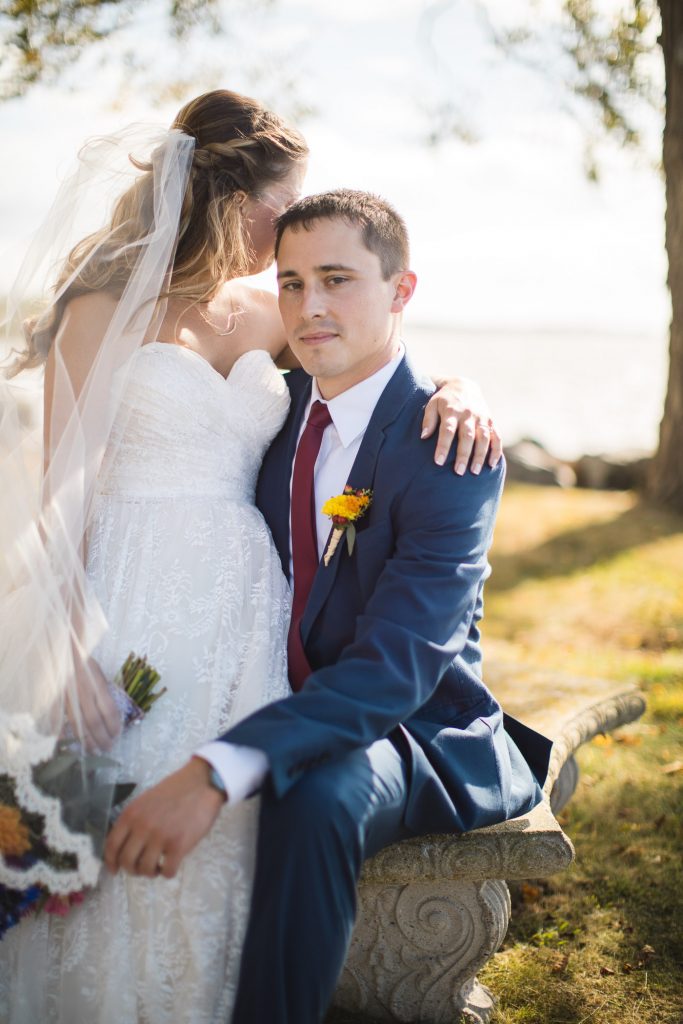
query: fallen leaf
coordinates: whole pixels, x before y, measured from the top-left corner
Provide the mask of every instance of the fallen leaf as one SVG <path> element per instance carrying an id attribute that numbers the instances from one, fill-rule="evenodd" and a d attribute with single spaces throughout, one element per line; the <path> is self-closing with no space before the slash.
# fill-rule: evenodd
<path id="1" fill-rule="evenodd" d="M 612 745 L 613 741 L 611 736 L 606 734 L 599 734 L 594 737 L 592 741 L 595 745 L 600 746 L 608 747 Z"/>
<path id="2" fill-rule="evenodd" d="M 600 969 L 600 975 L 604 977 L 605 976 L 613 976 L 616 972 L 612 969 L 603 965 Z"/>
<path id="3" fill-rule="evenodd" d="M 656 955 L 655 949 L 649 944 L 645 944 L 640 950 L 640 954 L 642 958 L 647 959 L 651 958 Z"/>
<path id="4" fill-rule="evenodd" d="M 616 742 L 622 745 L 627 746 L 637 746 L 641 744 L 641 737 L 636 735 L 627 734 L 616 737 Z"/>
<path id="5" fill-rule="evenodd" d="M 541 889 L 528 883 L 522 883 L 521 888 L 521 892 L 523 903 L 530 904 L 538 901 L 542 893 Z"/>
<path id="6" fill-rule="evenodd" d="M 668 763 L 662 766 L 660 770 L 664 774 L 674 774 L 683 770 L 683 760 L 677 760 Z"/>
<path id="7" fill-rule="evenodd" d="M 632 964 L 631 964 L 627 962 L 623 964 L 622 965 L 622 971 L 624 974 L 628 974 L 632 973 L 634 969 Z"/>
<path id="8" fill-rule="evenodd" d="M 552 964 L 551 969 L 552 973 L 561 974 L 565 972 L 569 962 L 570 955 L 567 953 L 560 957 Z"/>

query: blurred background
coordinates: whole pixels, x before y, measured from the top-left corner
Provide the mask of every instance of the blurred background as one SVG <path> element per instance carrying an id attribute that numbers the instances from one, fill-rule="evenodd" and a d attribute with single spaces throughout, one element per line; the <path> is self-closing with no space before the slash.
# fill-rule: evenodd
<path id="1" fill-rule="evenodd" d="M 439 0 L 346 0 L 342 5 L 304 0 L 255 0 L 29 3 L 0 3 L 0 29 L 4 31 L 0 115 L 3 158 L 0 167 L 0 294 L 8 290 L 28 241 L 84 139 L 137 121 L 169 123 L 181 103 L 205 89 L 222 86 L 255 95 L 302 127 L 312 151 L 306 192 L 344 185 L 377 190 L 395 204 L 409 225 L 419 288 L 406 316 L 405 334 L 411 354 L 428 371 L 469 375 L 480 382 L 507 442 L 530 435 L 563 459 L 587 453 L 655 450 L 666 385 L 669 308 L 664 240 L 664 186 L 660 166 L 663 119 L 663 62 L 657 44 L 657 5 L 607 0 Z"/>

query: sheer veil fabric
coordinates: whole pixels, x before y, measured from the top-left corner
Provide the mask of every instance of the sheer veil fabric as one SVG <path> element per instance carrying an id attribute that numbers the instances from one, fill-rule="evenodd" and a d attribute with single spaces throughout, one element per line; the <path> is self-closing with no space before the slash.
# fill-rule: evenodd
<path id="1" fill-rule="evenodd" d="M 70 1024 L 79 1020 L 110 1024 L 216 1024 L 231 1019 L 250 904 L 260 798 L 222 809 L 207 836 L 186 856 L 173 880 L 99 871 L 98 842 L 69 832 L 32 779 L 30 764 L 49 756 L 63 727 L 65 707 L 77 698 L 74 676 L 93 660 L 110 681 L 129 652 L 148 655 L 167 691 L 143 721 L 122 731 L 108 754 L 120 768 L 101 767 L 101 837 L 105 833 L 112 782 L 131 780 L 141 792 L 180 767 L 204 744 L 265 703 L 289 694 L 285 646 L 292 598 L 274 543 L 253 498 L 263 455 L 288 415 L 289 389 L 267 350 L 253 346 L 237 356 L 226 378 L 198 352 L 173 342 L 171 330 L 158 337 L 168 290 L 180 295 L 181 246 L 193 226 L 189 188 L 204 187 L 201 149 L 193 159 L 193 140 L 181 133 L 132 130 L 86 147 L 77 174 L 64 187 L 22 280 L 22 293 L 33 296 L 36 267 L 54 281 L 68 263 L 89 288 L 104 259 L 118 260 L 117 295 L 81 302 L 77 328 L 58 334 L 46 365 L 46 382 L 56 381 L 44 481 L 40 481 L 41 431 L 26 432 L 12 396 L 22 377 L 3 381 L 2 470 L 8 484 L 0 493 L 0 525 L 5 543 L 0 559 L 0 775 L 10 773 L 23 805 L 44 814 L 53 848 L 70 853 L 73 870 L 46 874 L 44 864 L 18 870 L 9 857 L 0 862 L 0 882 L 24 888 L 31 881 L 44 881 L 56 893 L 94 886 L 65 917 L 43 912 L 23 918 L 0 942 L 0 1020 L 5 1024 Z M 72 245 L 127 210 L 132 184 L 134 230 L 97 234 L 99 250 L 79 273 Z M 91 361 L 82 389 L 73 369 L 75 342 Z M 38 327 L 31 340 L 50 336 Z M 103 327 L 99 307 L 109 310 Z"/>
<path id="2" fill-rule="evenodd" d="M 20 868 L 0 855 L 0 882 L 19 889 L 40 882 L 61 893 L 94 884 L 98 874 L 97 837 L 76 836 L 63 827 L 58 804 L 33 785 L 30 765 L 48 758 L 64 728 L 66 707 L 78 708 L 74 684 L 78 673 L 83 685 L 93 685 L 87 661 L 106 632 L 107 623 L 84 573 L 85 532 L 105 447 L 110 454 L 112 425 L 118 416 L 136 350 L 145 342 L 154 341 L 163 316 L 184 198 L 192 164 L 195 140 L 181 131 L 134 125 L 118 134 L 96 139 L 82 149 L 76 171 L 63 183 L 46 220 L 31 245 L 9 299 L 7 323 L 13 337 L 32 303 L 54 281 L 75 244 L 107 222 L 108 208 L 143 174 L 150 180 L 143 227 L 135 239 L 119 245 L 116 229 L 99 238 L 98 257 L 126 262 L 125 280 L 119 279 L 106 324 L 99 324 L 94 354 L 80 391 L 73 383 L 65 361 L 59 329 L 54 342 L 53 400 L 44 453 L 40 427 L 27 425 L 21 414 L 21 374 L 15 379 L 6 368 L 0 383 L 0 527 L 3 540 L 0 556 L 0 771 L 13 777 L 17 797 L 26 808 L 44 815 L 51 844 L 71 855 L 72 868 L 56 873 L 41 862 Z M 42 323 L 83 270 L 91 252 L 40 308 Z M 111 786 L 100 786 L 101 839 L 107 824 Z M 73 725 L 77 738 L 83 734 L 77 719 Z"/>

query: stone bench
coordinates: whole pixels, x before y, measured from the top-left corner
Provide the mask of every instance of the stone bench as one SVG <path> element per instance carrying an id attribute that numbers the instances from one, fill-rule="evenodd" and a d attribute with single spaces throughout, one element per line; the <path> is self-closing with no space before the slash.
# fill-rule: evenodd
<path id="1" fill-rule="evenodd" d="M 573 794 L 579 775 L 573 754 L 582 743 L 638 718 L 646 708 L 643 696 L 635 687 L 617 686 L 605 680 L 581 678 L 498 663 L 487 667 L 487 683 L 508 712 L 555 741 L 544 799 L 529 815 L 460 836 L 440 835 L 410 839 L 386 848 L 365 864 L 359 887 L 359 911 L 350 949 L 335 997 L 331 1019 L 455 1024 L 462 1015 L 472 1021 L 487 1022 L 493 1008 L 493 996 L 475 976 L 499 948 L 506 934 L 510 913 L 510 899 L 506 880 L 537 879 L 566 869 L 574 859 L 574 848 L 555 818 Z"/>

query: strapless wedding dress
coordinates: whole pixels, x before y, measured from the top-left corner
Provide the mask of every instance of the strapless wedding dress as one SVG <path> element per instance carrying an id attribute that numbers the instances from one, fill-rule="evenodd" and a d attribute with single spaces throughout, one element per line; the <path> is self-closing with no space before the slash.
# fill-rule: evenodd
<path id="1" fill-rule="evenodd" d="M 137 780 L 139 792 L 181 766 L 203 742 L 215 738 L 258 706 L 288 694 L 285 651 L 291 598 L 271 536 L 254 502 L 256 479 L 265 450 L 283 423 L 290 402 L 286 385 L 266 351 L 243 353 L 226 380 L 194 351 L 155 341 L 137 351 L 99 477 L 88 534 L 87 573 L 111 627 L 96 655 L 106 676 L 112 678 L 130 651 L 147 655 L 168 689 L 141 724 L 127 728 L 111 753 L 122 765 L 122 777 Z M 151 880 L 102 872 L 98 887 L 63 920 L 46 914 L 26 919 L 0 942 L 0 1022 L 20 1024 L 226 1024 L 233 1004 L 251 891 L 258 803 L 255 798 L 233 808 L 225 807 L 208 835 L 184 861 L 176 878 Z"/>

